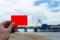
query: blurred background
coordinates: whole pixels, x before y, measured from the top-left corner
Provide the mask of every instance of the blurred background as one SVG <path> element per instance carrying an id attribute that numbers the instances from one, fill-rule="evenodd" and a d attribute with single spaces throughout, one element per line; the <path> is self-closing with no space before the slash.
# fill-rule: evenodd
<path id="1" fill-rule="evenodd" d="M 34 28 L 36 28 L 36 31 L 38 30 L 40 32 L 40 31 L 52 31 L 53 32 L 59 31 L 60 32 L 60 29 L 59 29 L 60 28 L 60 0 L 0 0 L 0 22 L 6 21 L 5 20 L 11 20 L 11 15 L 28 15 L 28 25 L 26 26 L 27 27 L 26 29 L 34 31 Z M 20 30 L 20 25 L 19 28 L 18 28 L 19 30 L 18 31 Z M 28 29 L 32 27 L 32 29 Z M 24 28 L 22 30 L 26 28 Z M 45 28 L 45 29 L 44 28 Z M 44 29 L 44 30 L 43 29 Z"/>
<path id="2" fill-rule="evenodd" d="M 60 0 L 0 0 L 0 22 L 6 21 L 7 20 L 11 20 L 11 15 L 27 15 L 28 17 L 28 25 L 26 26 L 20 26 L 18 25 L 17 33 L 15 33 L 11 34 L 11 36 L 9 40 L 60 40 Z"/>

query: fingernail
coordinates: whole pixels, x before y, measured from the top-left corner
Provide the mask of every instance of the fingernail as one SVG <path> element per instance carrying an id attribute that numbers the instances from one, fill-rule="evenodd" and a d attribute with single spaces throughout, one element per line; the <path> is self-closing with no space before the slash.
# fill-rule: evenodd
<path id="1" fill-rule="evenodd" d="M 13 21 L 12 24 L 15 24 Z"/>

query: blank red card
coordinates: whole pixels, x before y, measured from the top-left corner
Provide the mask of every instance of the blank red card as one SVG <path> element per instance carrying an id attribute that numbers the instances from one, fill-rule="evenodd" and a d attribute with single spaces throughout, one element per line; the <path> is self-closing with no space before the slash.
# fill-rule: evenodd
<path id="1" fill-rule="evenodd" d="M 27 26 L 27 20 L 28 22 L 27 17 L 27 15 L 12 15 L 11 18 L 12 23 L 13 22 L 18 26 Z"/>

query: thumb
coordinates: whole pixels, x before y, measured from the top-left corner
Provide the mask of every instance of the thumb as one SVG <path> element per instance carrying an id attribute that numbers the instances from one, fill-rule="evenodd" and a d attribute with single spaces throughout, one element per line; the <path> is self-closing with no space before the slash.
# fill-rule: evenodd
<path id="1" fill-rule="evenodd" d="M 14 23 L 11 23 L 8 28 L 9 32 L 11 32 L 14 26 Z"/>

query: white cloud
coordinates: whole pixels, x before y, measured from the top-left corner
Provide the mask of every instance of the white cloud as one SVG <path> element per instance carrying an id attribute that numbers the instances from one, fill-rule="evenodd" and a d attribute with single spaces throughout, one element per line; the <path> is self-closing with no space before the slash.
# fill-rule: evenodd
<path id="1" fill-rule="evenodd" d="M 53 21 L 52 19 L 54 19 L 54 20 L 57 19 L 56 21 L 60 19 L 59 17 L 60 17 L 60 12 L 54 13 L 50 11 L 51 9 L 48 9 L 47 5 L 49 5 L 46 3 L 45 4 L 42 4 L 40 6 L 37 7 L 36 6 L 33 6 L 33 2 L 37 0 L 0 0 L 0 17 L 1 18 L 0 21 L 9 20 L 11 15 L 15 15 L 15 14 L 18 15 L 18 14 L 25 14 L 29 16 L 29 25 L 36 25 L 34 23 L 36 23 L 35 21 L 37 20 L 32 20 L 32 16 L 36 17 L 35 16 L 40 16 L 40 17 L 43 17 L 43 19 L 41 18 L 43 22 L 43 23 L 47 23 L 48 22 L 49 25 L 49 22 L 53 23 L 51 21 Z M 36 18 L 36 19 L 39 19 L 39 18 Z M 34 23 L 31 22 L 34 21 Z M 59 6 L 58 9 L 60 8 Z M 35 15 L 35 16 L 34 16 Z M 45 19 L 44 19 L 45 18 Z M 44 19 L 44 20 L 43 19 Z M 54 21 L 55 22 L 55 21 Z"/>

